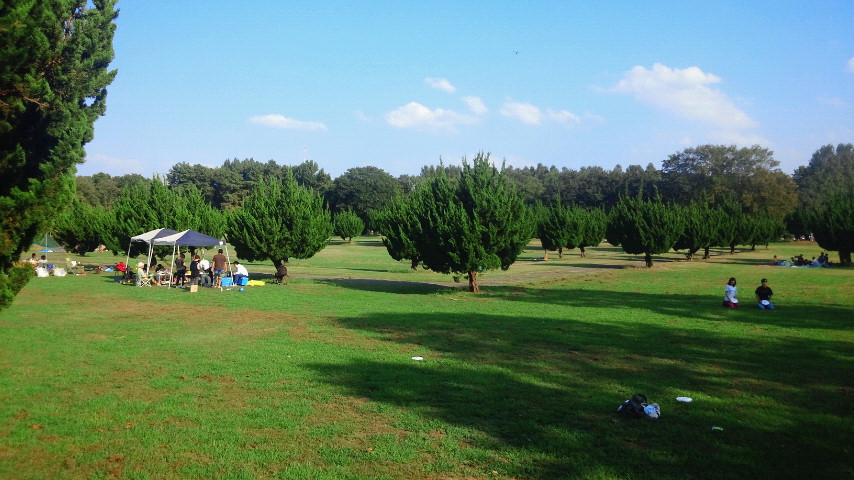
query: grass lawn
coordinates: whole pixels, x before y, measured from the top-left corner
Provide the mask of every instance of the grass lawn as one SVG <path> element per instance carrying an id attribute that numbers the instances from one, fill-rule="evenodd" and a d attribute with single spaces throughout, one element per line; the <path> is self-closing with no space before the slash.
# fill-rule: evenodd
<path id="1" fill-rule="evenodd" d="M 544 254 L 533 245 L 509 271 L 481 274 L 479 296 L 463 291 L 467 283 L 391 260 L 376 238 L 362 237 L 349 244 L 336 241 L 312 259 L 291 262 L 289 284 L 227 290 L 205 289 L 193 294 L 181 289 L 140 288 L 113 283 L 112 274 L 34 278 L 0 317 L 0 478 L 257 479 L 707 479 L 752 478 L 831 479 L 854 478 L 852 401 L 854 396 L 854 270 L 765 267 L 772 257 L 817 256 L 819 247 L 810 243 L 784 243 L 687 263 L 678 253 L 656 256 L 653 269 L 641 268 L 642 259 L 603 244 L 581 259 L 576 251 L 544 262 L 533 261 Z M 618 417 L 616 407 L 634 393 L 643 393 L 663 411 L 660 419 Z M 754 309 L 753 290 L 765 276 L 774 291 L 775 312 Z M 730 276 L 738 278 L 741 309 L 722 309 L 723 287 Z M 270 263 L 247 263 L 253 278 L 273 279 Z M 81 260 L 113 264 L 118 258 L 99 253 Z M 53 263 L 64 263 L 65 254 L 49 254 Z M 692 403 L 677 403 L 676 396 L 692 397 Z"/>

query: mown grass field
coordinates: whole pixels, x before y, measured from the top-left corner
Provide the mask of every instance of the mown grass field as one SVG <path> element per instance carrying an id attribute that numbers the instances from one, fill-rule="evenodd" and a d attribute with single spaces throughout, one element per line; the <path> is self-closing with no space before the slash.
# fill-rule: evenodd
<path id="1" fill-rule="evenodd" d="M 363 237 L 351 244 L 336 241 L 312 259 L 291 262 L 289 284 L 225 291 L 140 288 L 113 283 L 111 274 L 34 279 L 0 317 L 0 477 L 18 479 L 68 478 L 189 479 L 600 479 L 853 478 L 854 269 L 808 269 L 766 267 L 772 256 L 818 255 L 815 244 L 790 243 L 688 263 L 675 253 L 656 257 L 654 269 L 641 268 L 641 259 L 605 245 L 580 258 L 577 251 L 542 262 L 532 260 L 544 254 L 533 245 L 509 271 L 481 275 L 481 295 L 470 294 L 448 277 L 391 260 L 376 238 Z M 662 407 L 661 419 L 626 419 L 614 413 L 620 403 L 639 391 Z M 770 280 L 777 311 L 753 309 L 753 290 L 764 276 Z M 723 286 L 731 275 L 737 277 L 742 309 L 722 309 Z M 271 280 L 272 264 L 248 264 L 252 277 Z M 88 256 L 85 261 L 114 263 L 118 257 Z M 64 263 L 65 254 L 50 254 L 54 263 Z M 693 397 L 693 403 L 677 403 L 676 396 Z"/>

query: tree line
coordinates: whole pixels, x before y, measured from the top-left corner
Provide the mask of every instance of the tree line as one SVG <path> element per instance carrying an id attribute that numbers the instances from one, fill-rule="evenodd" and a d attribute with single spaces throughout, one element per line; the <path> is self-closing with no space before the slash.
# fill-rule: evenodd
<path id="1" fill-rule="evenodd" d="M 216 208 L 205 193 L 192 182 L 177 183 L 169 176 L 125 184 L 117 201 L 108 208 L 90 205 L 78 198 L 54 224 L 55 239 L 81 254 L 101 240 L 116 253 L 124 251 L 131 235 L 162 226 L 199 229 L 211 235 L 227 238 L 242 259 L 272 261 L 276 267 L 293 258 L 309 258 L 324 247 L 333 233 L 346 240 L 362 233 L 366 227 L 379 233 L 391 257 L 440 272 L 467 276 L 470 290 L 478 291 L 477 275 L 484 270 L 509 267 L 531 238 L 539 238 L 544 249 L 558 252 L 595 246 L 605 240 L 631 254 L 643 255 L 646 265 L 652 267 L 652 256 L 674 249 L 683 252 L 690 261 L 700 250 L 706 259 L 710 248 L 766 245 L 786 233 L 785 209 L 772 208 L 771 196 L 752 177 L 768 180 L 767 170 L 771 164 L 763 154 L 751 173 L 741 164 L 744 175 L 727 182 L 716 179 L 721 173 L 706 167 L 713 164 L 702 156 L 723 152 L 747 158 L 766 151 L 755 148 L 743 152 L 733 147 L 698 147 L 670 157 L 670 169 L 681 164 L 679 176 L 666 169 L 660 177 L 680 180 L 675 187 L 661 181 L 648 189 L 639 181 L 634 189 L 624 184 L 612 206 L 605 202 L 592 206 L 566 201 L 559 192 L 546 202 L 526 194 L 518 179 L 520 170 L 495 166 L 487 154 L 478 154 L 470 165 L 464 158 L 462 165 L 426 167 L 418 177 L 405 179 L 410 188 L 375 167 L 352 169 L 319 189 L 317 179 L 328 178 L 313 162 L 292 168 L 247 161 L 227 162 L 226 168 L 263 166 L 255 175 L 240 175 L 249 185 L 239 201 L 227 208 Z M 854 165 L 854 146 L 842 145 L 817 151 L 808 167 L 800 169 L 797 179 L 807 201 L 788 209 L 788 219 L 813 232 L 821 247 L 839 252 L 841 263 L 850 263 L 852 221 L 851 217 L 852 181 L 840 182 Z M 692 173 L 690 178 L 679 157 L 713 174 Z M 777 191 L 774 202 L 790 201 L 793 197 Z M 778 187 L 782 181 L 768 183 Z"/>

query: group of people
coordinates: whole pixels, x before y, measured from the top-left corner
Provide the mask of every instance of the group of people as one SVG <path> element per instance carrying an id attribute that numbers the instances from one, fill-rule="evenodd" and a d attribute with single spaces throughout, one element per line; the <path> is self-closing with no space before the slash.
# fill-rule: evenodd
<path id="1" fill-rule="evenodd" d="M 222 279 L 225 273 L 227 265 L 227 261 L 222 249 L 219 249 L 217 254 L 210 261 L 201 258 L 198 254 L 194 255 L 189 265 L 189 270 L 190 274 L 189 281 L 191 285 L 201 284 L 203 286 L 218 287 L 222 286 Z M 179 277 L 181 286 L 185 286 L 187 269 L 185 254 L 182 253 L 176 261 L 176 273 Z M 234 269 L 233 280 L 235 284 L 240 284 L 243 277 L 248 278 L 249 275 L 246 267 L 236 260 L 232 264 Z"/>
<path id="2" fill-rule="evenodd" d="M 790 260 L 777 261 L 777 256 L 774 257 L 774 264 L 779 266 L 812 267 L 829 267 L 829 257 L 823 250 L 818 257 L 814 257 L 810 260 L 806 259 L 801 253 L 796 257 L 791 257 Z"/>
<path id="3" fill-rule="evenodd" d="M 774 310 L 774 306 L 771 300 L 773 293 L 772 289 L 768 285 L 767 279 L 763 278 L 760 286 L 755 289 L 755 294 L 758 308 L 763 309 Z M 738 308 L 739 302 L 736 296 L 737 295 L 736 278 L 731 277 L 725 287 L 725 297 L 723 302 L 723 306 L 729 308 Z"/>
<path id="4" fill-rule="evenodd" d="M 202 258 L 197 254 L 192 256 L 191 262 L 187 266 L 186 256 L 183 252 L 175 260 L 175 272 L 173 277 L 169 275 L 169 270 L 162 265 L 152 262 L 150 267 L 143 262 L 138 262 L 136 275 L 140 278 L 148 278 L 153 285 L 160 285 L 164 276 L 170 277 L 176 286 L 199 285 L 213 287 L 218 287 L 222 285 L 222 278 L 226 272 L 227 260 L 221 248 L 211 261 Z M 247 268 L 235 260 L 233 264 L 234 276 L 234 283 L 239 284 L 242 278 L 249 276 Z M 189 271 L 189 279 L 187 276 Z"/>

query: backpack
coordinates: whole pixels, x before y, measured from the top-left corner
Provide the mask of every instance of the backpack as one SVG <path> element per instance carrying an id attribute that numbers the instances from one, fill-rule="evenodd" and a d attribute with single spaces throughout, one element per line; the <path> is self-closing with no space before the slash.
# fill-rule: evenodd
<path id="1" fill-rule="evenodd" d="M 631 417 L 639 418 L 645 416 L 645 412 L 644 410 L 647 405 L 647 399 L 645 395 L 641 394 L 636 394 L 621 404 L 617 411 L 622 414 Z"/>

